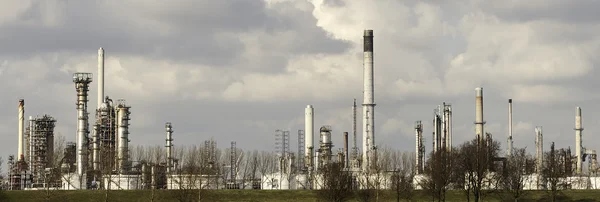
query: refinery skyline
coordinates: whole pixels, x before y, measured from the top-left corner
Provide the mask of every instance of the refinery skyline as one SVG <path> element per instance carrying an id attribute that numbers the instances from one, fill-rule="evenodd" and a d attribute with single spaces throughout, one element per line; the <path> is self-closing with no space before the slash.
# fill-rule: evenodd
<path id="1" fill-rule="evenodd" d="M 583 112 L 583 137 L 585 148 L 600 148 L 596 134 L 600 131 L 597 101 L 593 80 L 599 75 L 593 68 L 600 62 L 591 54 L 598 51 L 600 40 L 588 23 L 599 25 L 599 21 L 569 16 L 565 13 L 531 9 L 524 6 L 509 18 L 504 15 L 505 7 L 490 10 L 490 5 L 469 4 L 464 7 L 458 5 L 408 2 L 404 5 L 385 1 L 367 6 L 357 1 L 341 4 L 292 1 L 277 3 L 247 2 L 245 6 L 222 1 L 209 10 L 201 5 L 179 4 L 171 10 L 156 10 L 161 4 L 137 8 L 126 0 L 123 5 L 90 5 L 79 3 L 19 6 L 8 3 L 6 8 L 18 11 L 15 16 L 0 16 L 0 28 L 4 33 L 0 38 L 0 74 L 3 84 L 0 110 L 5 112 L 0 117 L 1 136 L 0 151 L 3 159 L 17 153 L 17 105 L 19 99 L 25 99 L 25 117 L 48 114 L 57 119 L 55 134 L 75 142 L 77 118 L 72 73 L 87 72 L 94 74 L 89 94 L 90 121 L 95 121 L 93 110 L 97 107 L 97 49 L 105 48 L 105 94 L 114 99 L 124 98 L 131 107 L 130 145 L 164 145 L 164 122 L 172 122 L 176 132 L 174 146 L 199 144 L 213 136 L 221 147 L 227 147 L 230 141 L 236 141 L 239 148 L 273 151 L 275 129 L 289 130 L 294 138 L 298 129 L 304 129 L 304 112 L 306 105 L 313 105 L 315 134 L 320 126 L 331 125 L 335 149 L 342 147 L 342 132 L 352 132 L 352 101 L 357 98 L 357 129 L 359 150 L 362 144 L 363 46 L 362 29 L 375 29 L 376 132 L 375 144 L 414 152 L 414 121 L 422 120 L 426 151 L 431 152 L 432 110 L 443 102 L 453 104 L 453 145 L 475 137 L 475 109 L 474 88 L 485 88 L 485 132 L 491 132 L 505 149 L 508 134 L 507 99 L 513 98 L 513 147 L 528 147 L 528 153 L 534 153 L 535 126 L 543 126 L 545 149 L 553 141 L 560 147 L 575 147 L 575 107 L 580 106 Z M 354 9 L 366 9 L 364 15 L 346 22 L 346 13 Z M 232 19 L 222 20 L 215 13 L 231 14 Z M 203 19 L 191 24 L 183 18 Z M 556 5 L 556 9 L 566 11 L 569 7 Z M 124 11 L 129 9 L 136 10 L 135 15 Z M 100 15 L 111 10 L 115 15 Z M 83 27 L 84 24 L 97 24 L 93 27 Z"/>

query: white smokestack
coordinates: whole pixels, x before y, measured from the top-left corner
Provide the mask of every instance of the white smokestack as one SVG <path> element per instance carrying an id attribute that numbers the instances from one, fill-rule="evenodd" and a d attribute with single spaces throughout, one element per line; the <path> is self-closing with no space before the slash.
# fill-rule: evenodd
<path id="1" fill-rule="evenodd" d="M 364 34 L 363 38 L 364 42 L 363 63 L 363 69 L 364 71 L 363 76 L 364 88 L 363 95 L 364 97 L 363 104 L 363 170 L 365 171 L 372 167 L 375 154 L 375 140 L 374 142 L 375 135 L 374 131 L 375 127 L 374 118 L 375 114 L 374 110 L 375 106 L 374 97 L 374 57 L 373 30 L 364 30 Z"/>
<path id="2" fill-rule="evenodd" d="M 104 51 L 102 47 L 100 47 L 98 51 L 98 86 L 97 109 L 100 109 L 101 106 L 104 101 Z"/>
<path id="3" fill-rule="evenodd" d="M 577 174 L 581 174 L 582 170 L 583 152 L 582 141 L 582 133 L 583 129 L 582 124 L 582 117 L 581 108 L 577 106 L 576 111 L 576 119 L 575 123 L 576 139 L 576 158 L 577 156 L 576 172 Z"/>
<path id="4" fill-rule="evenodd" d="M 18 110 L 19 111 L 18 118 L 19 119 L 18 126 L 19 127 L 18 130 L 18 160 L 24 160 L 24 99 L 20 99 L 19 101 Z"/>
<path id="5" fill-rule="evenodd" d="M 483 114 L 483 88 L 480 87 L 475 89 L 476 91 L 476 117 L 475 124 L 476 124 L 475 128 L 477 137 L 479 137 L 481 141 L 485 140 L 484 127 L 485 121 L 484 123 Z"/>
<path id="6" fill-rule="evenodd" d="M 314 146 L 313 142 L 314 132 L 314 109 L 312 105 L 308 105 L 305 109 L 305 155 L 306 161 L 305 159 L 306 166 L 309 170 L 313 169 L 314 164 L 313 163 L 313 157 L 312 153 Z"/>
<path id="7" fill-rule="evenodd" d="M 507 142 L 507 156 L 511 156 L 512 155 L 513 145 L 512 126 L 513 125 L 512 118 L 512 99 L 509 99 L 508 102 L 508 107 L 509 125 L 508 123 L 509 136 Z"/>

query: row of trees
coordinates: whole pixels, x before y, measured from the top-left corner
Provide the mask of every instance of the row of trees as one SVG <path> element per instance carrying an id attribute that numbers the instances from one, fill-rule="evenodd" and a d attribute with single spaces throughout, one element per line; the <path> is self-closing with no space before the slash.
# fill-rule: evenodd
<path id="1" fill-rule="evenodd" d="M 530 185 L 529 189 L 539 189 L 546 190 L 550 199 L 554 201 L 560 195 L 560 191 L 569 187 L 569 183 L 565 178 L 570 175 L 570 161 L 571 157 L 568 150 L 564 149 L 557 150 L 552 142 L 550 150 L 544 154 L 542 170 L 535 170 L 535 163 L 537 159 L 526 153 L 526 148 L 515 148 L 509 156 L 500 158 L 500 143 L 489 139 L 485 141 L 476 138 L 448 151 L 444 149 L 430 155 L 424 170 L 424 177 L 418 184 L 431 195 L 433 200 L 445 201 L 445 194 L 448 189 L 463 190 L 467 201 L 480 201 L 488 194 L 496 194 L 505 199 L 518 200 L 523 198 L 525 186 Z"/>

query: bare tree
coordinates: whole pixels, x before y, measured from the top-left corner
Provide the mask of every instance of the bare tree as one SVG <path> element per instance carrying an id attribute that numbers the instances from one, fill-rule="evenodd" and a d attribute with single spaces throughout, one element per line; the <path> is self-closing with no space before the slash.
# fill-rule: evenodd
<path id="1" fill-rule="evenodd" d="M 337 162 L 324 165 L 318 172 L 323 176 L 323 184 L 322 189 L 318 192 L 318 196 L 325 201 L 338 202 L 346 201 L 350 199 L 352 195 L 352 189 L 351 184 L 352 178 L 351 174 L 343 170 L 343 164 Z"/>
<path id="2" fill-rule="evenodd" d="M 564 163 L 564 159 L 559 155 L 560 151 L 556 150 L 553 142 L 552 141 L 550 151 L 546 152 L 544 159 L 544 164 L 542 170 L 542 181 L 547 188 L 547 191 L 553 202 L 556 201 L 557 197 L 561 194 L 561 190 L 566 188 L 568 186 L 564 180 L 565 176 L 566 178 L 566 173 Z"/>
<path id="3" fill-rule="evenodd" d="M 528 157 L 525 148 L 513 148 L 511 156 L 507 157 L 507 161 L 506 165 L 500 174 L 496 175 L 498 183 L 497 188 L 503 191 L 502 195 L 503 194 L 508 194 L 515 202 L 522 198 L 526 192 L 523 190 L 525 181 L 526 169 L 525 169 Z"/>
<path id="4" fill-rule="evenodd" d="M 450 183 L 453 175 L 456 170 L 456 156 L 457 158 L 456 150 L 449 151 L 442 149 L 431 154 L 425 165 L 424 174 L 425 178 L 419 182 L 422 188 L 427 192 L 431 194 L 432 200 L 445 201 L 446 196 L 446 192 L 449 188 Z"/>
<path id="5" fill-rule="evenodd" d="M 454 176 L 465 177 L 464 185 L 465 195 L 467 196 L 467 200 L 470 201 L 470 195 L 472 193 L 476 202 L 482 199 L 484 194 L 483 190 L 490 188 L 493 180 L 494 179 L 490 177 L 494 168 L 494 158 L 498 156 L 499 148 L 499 142 L 490 140 L 484 141 L 478 138 L 472 140 L 461 145 L 458 161 L 459 169 L 456 171 L 462 173 Z"/>
<path id="6" fill-rule="evenodd" d="M 407 201 L 411 201 L 413 197 L 414 187 L 413 181 L 415 173 L 414 170 L 415 161 L 414 160 L 414 155 L 409 155 L 408 153 L 404 153 L 394 152 L 392 158 L 395 166 L 393 175 L 391 177 L 392 185 L 392 189 L 395 193 L 396 199 L 398 202 L 402 199 L 405 199 Z"/>

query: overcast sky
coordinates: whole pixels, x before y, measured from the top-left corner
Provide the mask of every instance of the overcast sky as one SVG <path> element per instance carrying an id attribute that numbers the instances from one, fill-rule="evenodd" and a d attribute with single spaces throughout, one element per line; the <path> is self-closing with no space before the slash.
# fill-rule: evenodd
<path id="1" fill-rule="evenodd" d="M 48 114 L 58 119 L 55 133 L 75 142 L 76 126 L 76 94 L 71 75 L 76 72 L 92 72 L 97 79 L 97 49 L 105 48 L 105 94 L 115 99 L 124 98 L 132 106 L 130 145 L 165 145 L 164 122 L 173 122 L 175 145 L 199 144 L 213 136 L 220 147 L 228 147 L 230 141 L 237 141 L 237 146 L 246 149 L 273 150 L 275 129 L 291 130 L 292 151 L 296 151 L 297 129 L 304 129 L 304 109 L 309 103 L 315 107 L 315 128 L 331 124 L 336 147 L 341 146 L 342 132 L 351 130 L 353 97 L 362 105 L 362 35 L 364 29 L 374 29 L 375 62 L 376 144 L 408 151 L 415 149 L 414 121 L 423 120 L 427 151 L 431 151 L 432 113 L 437 105 L 447 102 L 453 105 L 455 145 L 474 137 L 475 87 L 484 87 L 484 128 L 505 146 L 507 134 L 507 99 L 514 99 L 514 147 L 528 147 L 528 152 L 534 152 L 534 126 L 543 126 L 545 150 L 553 140 L 560 147 L 574 147 L 575 106 L 583 108 L 584 146 L 590 149 L 600 149 L 600 121 L 597 90 L 600 41 L 600 0 L 533 0 L 523 1 L 461 0 L 457 1 L 377 0 L 173 0 L 169 1 L 131 0 L 86 1 L 62 0 L 52 1 L 4 0 L 0 9 L 0 111 L 0 153 L 2 157 L 17 153 L 18 98 L 25 99 L 25 117 Z M 96 106 L 97 84 L 95 79 L 90 88 L 90 122 L 95 121 L 93 110 Z M 358 131 L 361 136 L 362 115 L 359 107 Z"/>

